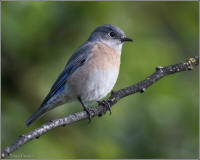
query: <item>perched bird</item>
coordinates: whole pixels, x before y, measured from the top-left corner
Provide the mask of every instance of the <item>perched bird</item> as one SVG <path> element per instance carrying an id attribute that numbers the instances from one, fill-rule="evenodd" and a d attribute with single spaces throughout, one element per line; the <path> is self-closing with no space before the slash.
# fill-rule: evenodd
<path id="1" fill-rule="evenodd" d="M 41 105 L 28 119 L 25 124 L 28 126 L 43 115 L 48 111 L 62 104 L 77 100 L 79 101 L 88 115 L 88 118 L 91 119 L 91 115 L 88 107 L 87 106 L 95 102 L 101 103 L 103 101 L 99 101 L 103 98 L 111 91 L 115 84 L 118 77 L 120 66 L 120 60 L 122 45 L 127 41 L 132 41 L 132 39 L 126 37 L 124 32 L 119 28 L 115 26 L 109 24 L 105 24 L 98 27 L 92 32 L 88 40 L 79 47 L 71 57 L 66 65 L 64 69 L 55 82 L 44 100 Z"/>

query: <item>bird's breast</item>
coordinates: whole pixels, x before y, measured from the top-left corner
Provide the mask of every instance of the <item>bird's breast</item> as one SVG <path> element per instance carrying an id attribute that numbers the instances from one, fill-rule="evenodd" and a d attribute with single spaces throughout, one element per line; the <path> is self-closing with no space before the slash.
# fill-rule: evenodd
<path id="1" fill-rule="evenodd" d="M 97 43 L 92 50 L 92 51 L 88 58 L 88 62 L 89 68 L 92 67 L 98 68 L 106 70 L 111 69 L 119 69 L 120 65 L 120 54 L 116 51 L 113 49 L 109 47 L 105 44 L 101 43 Z"/>

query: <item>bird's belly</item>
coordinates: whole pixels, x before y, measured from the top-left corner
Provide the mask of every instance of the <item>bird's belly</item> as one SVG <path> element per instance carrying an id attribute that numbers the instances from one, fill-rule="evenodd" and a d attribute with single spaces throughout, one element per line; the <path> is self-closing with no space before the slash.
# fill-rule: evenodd
<path id="1" fill-rule="evenodd" d="M 81 89 L 80 94 L 81 92 L 81 97 L 84 103 L 89 104 L 95 101 L 101 100 L 103 98 L 111 91 L 115 84 L 118 76 L 118 71 L 114 70 L 109 70 L 105 71 L 98 69 L 90 76 L 85 84 Z"/>
<path id="2" fill-rule="evenodd" d="M 73 85 L 71 85 L 69 84 L 70 89 L 73 97 L 76 98 L 77 98 L 77 96 L 81 97 L 82 100 L 85 105 L 88 105 L 100 100 L 103 98 L 111 91 L 115 84 L 118 76 L 119 71 L 118 69 L 114 69 L 106 70 L 97 69 L 91 74 L 89 74 L 87 78 L 86 78 L 79 79 L 79 81 L 71 83 Z M 74 85 L 73 84 L 76 84 L 77 85 Z"/>

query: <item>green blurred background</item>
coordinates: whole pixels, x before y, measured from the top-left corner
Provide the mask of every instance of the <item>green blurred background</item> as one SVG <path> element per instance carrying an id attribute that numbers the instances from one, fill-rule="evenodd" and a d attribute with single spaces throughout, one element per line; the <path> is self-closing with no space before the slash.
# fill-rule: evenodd
<path id="1" fill-rule="evenodd" d="M 21 134 L 29 131 L 52 119 L 58 118 L 82 110 L 81 104 L 77 103 L 66 104 L 51 111 L 29 128 L 25 127 L 24 122 L 38 107 L 68 60 L 75 50 L 88 38 L 90 34 L 98 25 L 107 24 L 113 24 L 124 30 L 127 36 L 134 39 L 135 43 L 128 43 L 124 45 L 121 60 L 121 67 L 119 77 L 114 89 L 114 91 L 138 82 L 154 72 L 156 66 L 163 66 L 176 63 L 193 56 L 198 55 L 198 2 L 2 2 L 2 101 L 2 148 L 11 143 Z M 37 140 L 33 140 L 13 153 L 13 158 L 134 158 L 198 158 L 198 150 L 198 67 L 193 72 L 183 72 L 168 76 L 156 83 L 143 94 L 137 94 L 124 98 L 114 106 L 112 115 L 107 114 L 100 118 L 94 118 L 90 124 L 85 120 L 68 126 L 55 129 L 42 136 Z"/>

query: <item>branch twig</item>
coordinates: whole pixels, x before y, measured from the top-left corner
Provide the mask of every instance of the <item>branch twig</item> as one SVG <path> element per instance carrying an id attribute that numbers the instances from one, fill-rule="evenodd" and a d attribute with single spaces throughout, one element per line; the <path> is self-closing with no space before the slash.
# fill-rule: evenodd
<path id="1" fill-rule="evenodd" d="M 199 63 L 199 57 L 193 57 L 195 58 L 190 58 L 183 62 L 177 64 L 171 65 L 164 67 L 156 67 L 156 72 L 149 76 L 144 80 L 133 85 L 111 93 L 111 96 L 105 101 L 110 104 L 111 107 L 121 99 L 129 95 L 134 94 L 138 92 L 143 92 L 154 83 L 165 76 L 179 72 L 183 71 L 192 70 L 194 66 L 198 65 Z M 46 123 L 40 127 L 35 129 L 34 130 L 20 136 L 18 138 L 15 142 L 8 146 L 3 150 L 1 154 L 1 158 L 4 158 L 11 155 L 11 153 L 18 149 L 19 148 L 26 143 L 34 139 L 39 137 L 47 132 L 52 129 L 58 127 L 67 125 L 87 118 L 87 114 L 85 111 L 81 111 L 67 116 L 65 117 L 54 120 L 52 120 Z M 107 107 L 101 104 L 100 103 L 97 107 L 91 108 L 92 113 L 92 117 L 99 116 L 100 116 L 106 113 L 107 109 Z"/>

